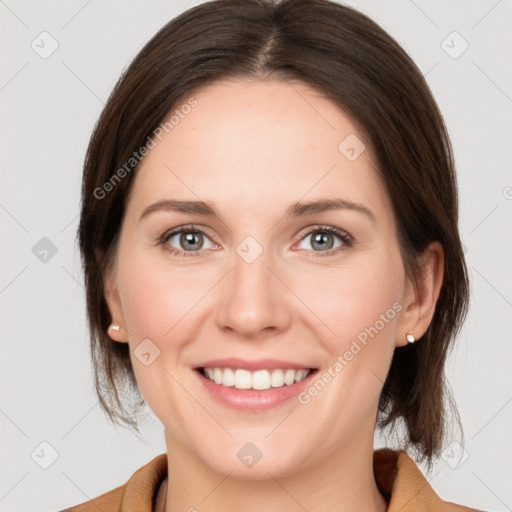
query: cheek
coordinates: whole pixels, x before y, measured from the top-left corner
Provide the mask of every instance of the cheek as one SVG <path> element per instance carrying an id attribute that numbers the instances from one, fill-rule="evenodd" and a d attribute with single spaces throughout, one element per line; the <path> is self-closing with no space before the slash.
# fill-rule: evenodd
<path id="1" fill-rule="evenodd" d="M 382 249 L 353 259 L 335 267 L 323 268 L 319 267 L 313 272 L 303 273 L 301 278 L 296 280 L 294 286 L 305 305 L 313 311 L 316 330 L 326 333 L 322 338 L 329 346 L 329 352 L 334 355 L 342 353 L 347 350 L 353 340 L 358 340 L 363 347 L 369 340 L 383 340 L 375 350 L 380 351 L 390 349 L 389 343 L 394 342 L 395 328 L 402 306 L 400 302 L 403 292 L 404 273 L 399 253 L 392 249 L 388 251 Z"/>
<path id="2" fill-rule="evenodd" d="M 137 271 L 130 275 L 125 276 L 122 289 L 123 303 L 123 311 L 130 336 L 130 340 L 134 345 L 145 338 L 149 338 L 156 343 L 172 325 L 170 312 L 177 302 L 177 292 L 163 282 L 160 276 L 155 275 L 146 269 Z"/>
<path id="3" fill-rule="evenodd" d="M 189 323 L 187 315 L 191 312 L 198 301 L 210 289 L 213 276 L 208 280 L 207 276 L 190 266 L 180 268 L 169 263 L 163 255 L 155 257 L 155 254 L 145 254 L 143 249 L 129 254 L 125 252 L 119 259 L 119 280 L 123 311 L 131 340 L 134 344 L 146 338 L 150 339 L 159 346 L 170 340 L 177 339 L 177 331 Z"/>

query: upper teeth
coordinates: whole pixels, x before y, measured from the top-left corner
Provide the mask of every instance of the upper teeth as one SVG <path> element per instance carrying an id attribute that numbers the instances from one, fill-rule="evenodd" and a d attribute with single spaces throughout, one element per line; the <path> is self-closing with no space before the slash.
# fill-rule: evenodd
<path id="1" fill-rule="evenodd" d="M 206 377 L 218 384 L 231 387 L 233 386 L 238 389 L 249 389 L 264 390 L 273 387 L 281 387 L 284 385 L 291 385 L 304 379 L 310 371 L 309 369 L 302 369 L 298 370 L 290 369 L 260 370 L 252 372 L 242 369 L 233 370 L 229 368 L 204 368 L 204 373 Z"/>

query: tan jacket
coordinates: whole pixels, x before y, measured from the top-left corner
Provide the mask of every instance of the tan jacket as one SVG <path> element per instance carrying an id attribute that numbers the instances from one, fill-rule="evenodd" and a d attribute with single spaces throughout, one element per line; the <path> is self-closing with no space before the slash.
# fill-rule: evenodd
<path id="1" fill-rule="evenodd" d="M 378 488 L 388 504 L 388 512 L 485 512 L 476 509 L 444 501 L 435 492 L 414 462 L 405 451 L 382 448 L 373 452 L 373 466 L 375 478 Z M 59 512 L 155 512 L 163 509 L 167 487 L 166 482 L 168 468 L 167 463 L 167 453 L 159 455 L 135 472 L 125 484 L 92 500 Z"/>

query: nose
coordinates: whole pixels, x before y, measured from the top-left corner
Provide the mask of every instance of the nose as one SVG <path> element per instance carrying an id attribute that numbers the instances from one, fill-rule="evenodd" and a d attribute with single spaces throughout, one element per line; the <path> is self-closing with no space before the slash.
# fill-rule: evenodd
<path id="1" fill-rule="evenodd" d="M 266 331 L 277 333 L 284 331 L 289 327 L 291 320 L 290 301 L 294 295 L 285 285 L 286 280 L 280 271 L 276 261 L 271 256 L 270 251 L 264 251 L 253 260 L 247 255 L 253 250 L 253 258 L 255 248 L 250 243 L 248 252 L 241 251 L 234 255 L 232 268 L 221 284 L 221 296 L 217 306 L 217 313 L 216 318 L 219 328 L 237 333 L 239 337 L 254 338 Z"/>

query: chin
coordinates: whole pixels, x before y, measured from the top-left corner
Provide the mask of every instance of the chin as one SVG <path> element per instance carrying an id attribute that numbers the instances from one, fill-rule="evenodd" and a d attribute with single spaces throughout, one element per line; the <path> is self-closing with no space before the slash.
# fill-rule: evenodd
<path id="1" fill-rule="evenodd" d="M 261 436 L 261 442 L 253 437 L 254 441 L 237 441 L 230 438 L 229 447 L 220 447 L 218 444 L 201 457 L 204 463 L 217 472 L 231 476 L 229 477 L 244 480 L 267 480 L 273 477 L 280 478 L 297 471 L 301 460 L 307 459 L 304 453 L 302 457 L 297 453 L 298 445 L 293 445 L 285 446 L 286 443 L 282 443 L 277 433 L 272 434 L 275 438 L 272 443 L 263 438 L 269 433 Z M 214 448 L 216 453 L 212 455 Z M 299 445 L 304 446 L 304 442 Z"/>

